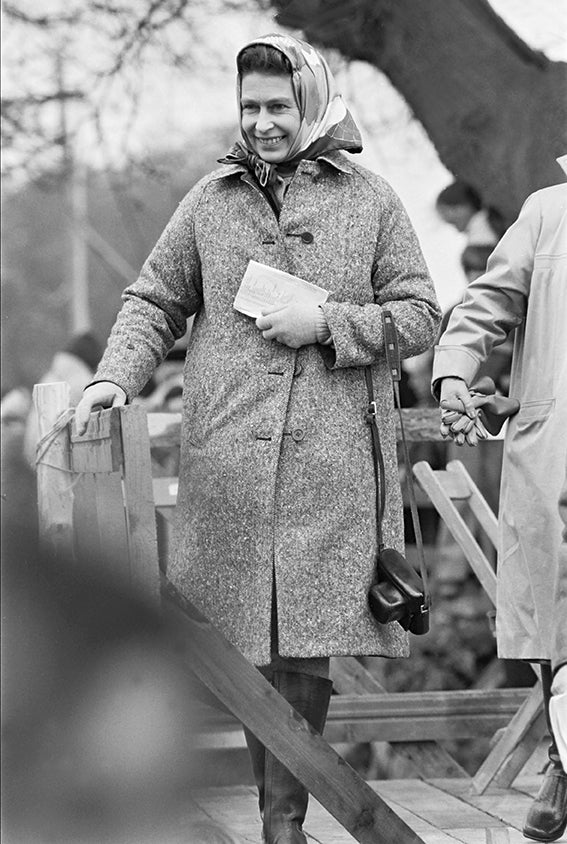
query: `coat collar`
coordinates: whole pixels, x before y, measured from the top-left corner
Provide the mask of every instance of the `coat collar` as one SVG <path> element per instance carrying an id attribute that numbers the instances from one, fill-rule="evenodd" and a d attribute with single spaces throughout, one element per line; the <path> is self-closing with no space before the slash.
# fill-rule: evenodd
<path id="1" fill-rule="evenodd" d="M 315 160 L 302 160 L 297 168 L 303 172 L 316 174 L 321 168 L 320 162 L 324 162 L 336 170 L 348 175 L 353 174 L 353 168 L 346 157 L 340 151 L 331 151 L 321 155 Z M 211 178 L 216 180 L 228 177 L 237 174 L 247 175 L 249 172 L 245 165 L 241 164 L 229 164 L 221 167 L 211 175 Z"/>

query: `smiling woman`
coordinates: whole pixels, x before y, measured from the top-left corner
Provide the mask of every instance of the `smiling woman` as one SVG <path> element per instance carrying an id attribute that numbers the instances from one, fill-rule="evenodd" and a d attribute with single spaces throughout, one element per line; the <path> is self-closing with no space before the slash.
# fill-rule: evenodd
<path id="1" fill-rule="evenodd" d="M 399 198 L 385 181 L 343 154 L 361 151 L 361 137 L 322 56 L 307 44 L 285 35 L 268 35 L 245 46 L 236 59 L 241 137 L 215 170 L 196 184 L 181 203 L 134 284 L 128 288 L 101 365 L 75 412 L 78 431 L 84 429 L 92 406 L 133 398 L 185 328 L 188 316 L 195 315 L 184 371 L 182 440 L 174 554 L 168 564 L 168 577 L 260 670 L 315 730 L 323 730 L 331 692 L 329 656 L 351 654 L 395 657 L 408 655 L 407 635 L 397 622 L 377 626 L 369 612 L 366 595 L 374 574 L 376 554 L 376 486 L 366 408 L 363 367 L 371 366 L 386 474 L 384 542 L 403 550 L 403 524 L 391 382 L 384 354 L 382 307 L 394 313 L 404 358 L 425 351 L 434 339 L 440 312 L 418 241 Z M 246 735 L 258 788 L 265 844 L 307 844 L 302 827 L 308 800 L 306 789 L 250 734 Z M 250 263 L 269 265 L 279 281 L 290 274 L 307 286 L 324 288 L 326 299 L 280 297 L 256 319 L 235 309 L 235 299 Z"/>

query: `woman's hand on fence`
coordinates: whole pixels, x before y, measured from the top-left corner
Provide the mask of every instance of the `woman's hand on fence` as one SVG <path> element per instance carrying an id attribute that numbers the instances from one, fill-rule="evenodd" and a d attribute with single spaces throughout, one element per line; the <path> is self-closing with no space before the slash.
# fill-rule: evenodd
<path id="1" fill-rule="evenodd" d="M 126 404 L 127 396 L 124 390 L 115 383 L 106 381 L 101 381 L 88 386 L 85 390 L 82 397 L 75 410 L 75 424 L 77 433 L 81 435 L 85 433 L 88 423 L 91 411 L 96 407 L 108 408 L 115 406 L 122 406 Z"/>

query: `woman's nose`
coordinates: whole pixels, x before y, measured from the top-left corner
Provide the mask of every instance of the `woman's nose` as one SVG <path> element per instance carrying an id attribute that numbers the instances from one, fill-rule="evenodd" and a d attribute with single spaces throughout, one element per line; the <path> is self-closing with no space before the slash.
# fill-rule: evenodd
<path id="1" fill-rule="evenodd" d="M 258 115 L 256 126 L 257 131 L 263 132 L 268 130 L 273 127 L 274 123 L 268 111 L 263 109 L 261 109 Z"/>

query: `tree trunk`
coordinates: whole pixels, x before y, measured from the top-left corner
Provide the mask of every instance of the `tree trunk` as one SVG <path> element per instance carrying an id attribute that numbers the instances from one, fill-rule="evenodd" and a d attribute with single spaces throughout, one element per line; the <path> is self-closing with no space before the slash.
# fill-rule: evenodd
<path id="1" fill-rule="evenodd" d="M 367 61 L 383 71 L 408 103 L 428 133 L 444 165 L 458 178 L 467 182 L 479 192 L 485 204 L 497 208 L 508 223 L 515 218 L 523 201 L 531 191 L 562 181 L 563 175 L 554 158 L 567 152 L 567 63 L 549 61 L 543 53 L 530 49 L 494 11 L 487 0 L 295 0 L 272 0 L 279 24 L 303 30 L 307 40 L 319 45 L 339 49 L 347 58 Z"/>

